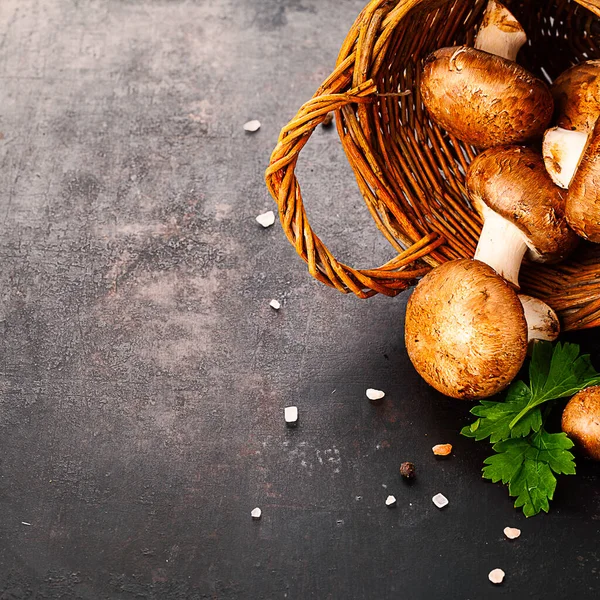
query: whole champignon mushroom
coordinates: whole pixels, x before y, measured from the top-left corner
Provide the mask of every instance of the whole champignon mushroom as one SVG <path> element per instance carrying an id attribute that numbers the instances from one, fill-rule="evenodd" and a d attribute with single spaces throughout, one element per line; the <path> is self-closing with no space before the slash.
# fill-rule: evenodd
<path id="1" fill-rule="evenodd" d="M 423 102 L 434 120 L 457 138 L 478 148 L 486 148 L 499 145 L 518 143 L 540 136 L 551 120 L 554 105 L 551 93 L 545 83 L 514 62 L 518 51 L 526 39 L 525 33 L 517 21 L 503 5 L 493 0 L 488 5 L 474 48 L 463 46 L 438 49 L 425 59 L 420 87 Z"/>
<path id="2" fill-rule="evenodd" d="M 544 134 L 543 152 L 546 168 L 557 185 L 567 189 L 571 182 L 584 153 L 589 136 L 592 132 L 600 115 L 600 60 L 592 60 L 571 67 L 557 78 L 550 88 L 555 103 L 557 126 L 550 129 Z"/>
<path id="3" fill-rule="evenodd" d="M 461 259 L 445 263 L 430 272 L 420 281 L 407 304 L 405 327 L 405 342 L 409 357 L 416 369 L 428 384 L 447 396 L 463 399 L 477 399 L 492 396 L 506 387 L 517 374 L 525 359 L 528 345 L 527 326 L 522 306 L 516 293 L 491 267 L 479 261 Z"/>
<path id="4" fill-rule="evenodd" d="M 479 148 L 523 142 L 542 135 L 551 119 L 553 111 L 552 97 L 546 85 L 516 63 L 466 46 L 439 49 L 426 59 L 420 86 L 423 102 L 434 120 L 460 140 Z"/>
<path id="5" fill-rule="evenodd" d="M 487 264 L 518 289 L 518 276 L 524 255 L 534 262 L 557 262 L 565 258 L 577 245 L 577 236 L 569 229 L 565 217 L 565 193 L 553 183 L 545 169 L 542 158 L 532 149 L 519 146 L 503 146 L 489 149 L 477 156 L 470 166 L 467 176 L 467 185 L 470 197 L 476 209 L 485 220 L 474 258 Z"/>
<path id="6" fill-rule="evenodd" d="M 583 452 L 595 460 L 600 460 L 600 386 L 595 386 L 580 391 L 569 401 L 563 412 L 562 419 L 562 429 Z"/>

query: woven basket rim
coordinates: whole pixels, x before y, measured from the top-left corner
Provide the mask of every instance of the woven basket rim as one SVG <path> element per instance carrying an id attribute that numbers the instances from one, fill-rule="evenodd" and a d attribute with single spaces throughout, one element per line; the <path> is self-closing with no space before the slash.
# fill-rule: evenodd
<path id="1" fill-rule="evenodd" d="M 434 230 L 425 233 L 414 228 L 393 197 L 374 177 L 369 180 L 368 176 L 381 170 L 380 165 L 370 163 L 361 153 L 369 144 L 368 137 L 378 132 L 360 130 L 368 119 L 360 119 L 360 126 L 352 129 L 353 139 L 344 144 L 350 137 L 344 128 L 355 115 L 367 115 L 374 100 L 379 100 L 377 75 L 385 66 L 386 52 L 394 41 L 393 33 L 414 9 L 426 9 L 431 13 L 457 0 L 371 0 L 360 13 L 345 39 L 339 54 L 336 68 L 281 132 L 266 172 L 267 185 L 279 208 L 279 216 L 286 235 L 298 253 L 307 263 L 310 274 L 318 280 L 345 293 L 352 293 L 361 298 L 368 298 L 378 293 L 393 296 L 408 288 L 433 267 L 450 258 L 445 238 Z M 314 131 L 332 111 L 336 113 L 336 124 L 347 155 L 355 172 L 360 190 L 379 229 L 398 252 L 397 257 L 374 269 L 356 269 L 339 262 L 310 227 L 295 172 L 300 153 Z M 600 325 L 600 256 L 592 261 L 593 266 L 598 265 L 598 283 L 592 286 L 596 273 L 586 262 L 582 268 L 588 282 L 561 308 L 566 330 Z M 592 14 L 600 19 L 600 0 L 574 0 Z M 465 4 L 467 11 L 484 4 L 484 0 L 475 0 Z M 473 217 L 470 226 L 476 229 L 480 224 L 478 217 Z M 386 212 L 403 227 L 396 227 L 385 216 Z M 556 0 L 565 5 L 574 6 L 573 0 Z M 377 203 L 385 203 L 385 211 L 379 211 Z M 376 197 L 372 191 L 372 187 L 378 187 Z M 580 294 L 589 294 L 584 302 Z M 578 313 L 577 319 L 572 316 L 573 310 Z"/>

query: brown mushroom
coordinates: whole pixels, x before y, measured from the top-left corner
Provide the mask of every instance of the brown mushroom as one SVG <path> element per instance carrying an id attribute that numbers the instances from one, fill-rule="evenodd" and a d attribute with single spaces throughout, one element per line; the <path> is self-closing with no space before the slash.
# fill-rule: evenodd
<path id="1" fill-rule="evenodd" d="M 474 146 L 482 148 L 505 144 L 518 143 L 541 135 L 551 119 L 553 108 L 552 96 L 546 84 L 514 62 L 518 52 L 527 39 L 525 32 L 517 20 L 504 5 L 496 0 L 489 0 L 483 19 L 475 40 L 474 48 L 463 46 L 439 49 L 425 59 L 420 88 L 423 102 L 434 120 L 459 139 Z"/>
<path id="2" fill-rule="evenodd" d="M 566 204 L 566 219 L 573 230 L 582 237 L 593 242 L 600 243 L 600 117 L 589 137 L 583 155 L 568 189 Z"/>
<path id="3" fill-rule="evenodd" d="M 563 412 L 562 419 L 562 429 L 573 442 L 587 455 L 596 460 L 600 460 L 600 386 L 594 386 L 578 392 L 568 403 Z"/>
<path id="4" fill-rule="evenodd" d="M 555 182 L 563 188 L 569 188 L 566 198 L 565 213 L 569 225 L 579 236 L 596 243 L 600 243 L 600 117 L 590 134 L 556 128 L 550 129 L 545 133 L 543 149 L 546 168 Z"/>
<path id="5" fill-rule="evenodd" d="M 445 263 L 428 273 L 418 284 L 407 305 L 405 327 L 405 342 L 409 357 L 416 369 L 426 382 L 442 393 L 455 398 L 474 399 L 489 397 L 505 388 L 513 379 L 523 364 L 527 350 L 527 325 L 522 306 L 514 290 L 489 266 L 479 261 L 461 259 Z"/>
<path id="6" fill-rule="evenodd" d="M 425 60 L 420 88 L 423 102 L 434 120 L 457 138 L 478 148 L 523 142 L 541 135 L 550 121 L 553 111 L 553 100 L 547 85 L 515 62 L 469 47 L 461 46 L 437 50 Z"/>
<path id="7" fill-rule="evenodd" d="M 600 147 L 600 60 L 593 60 L 572 67 L 559 76 L 552 86 L 551 90 L 556 103 L 558 125 L 545 132 L 543 144 L 543 155 L 546 168 L 554 182 L 561 187 L 569 190 L 566 203 L 566 216 L 570 226 L 581 236 L 593 242 L 600 242 L 600 158 L 598 154 Z"/>
<path id="8" fill-rule="evenodd" d="M 543 152 L 546 168 L 557 185 L 568 189 L 575 173 L 581 161 L 588 142 L 588 136 L 593 132 L 596 122 L 600 116 L 600 60 L 592 60 L 571 67 L 557 78 L 550 89 L 555 102 L 557 126 L 550 129 L 544 134 Z"/>
<path id="9" fill-rule="evenodd" d="M 553 183 L 545 169 L 542 158 L 532 149 L 519 146 L 503 146 L 489 149 L 477 156 L 470 166 L 467 176 L 467 185 L 470 197 L 475 207 L 484 219 L 484 224 L 474 258 L 486 263 L 515 287 L 519 287 L 518 278 L 521 262 L 526 252 L 529 259 L 535 262 L 557 262 L 565 258 L 577 245 L 577 236 L 569 229 L 565 217 L 565 193 Z"/>
<path id="10" fill-rule="evenodd" d="M 591 132 L 600 113 L 600 60 L 590 60 L 572 67 L 564 72 L 555 80 L 550 89 L 554 99 L 558 127 L 565 129 L 587 133 Z"/>

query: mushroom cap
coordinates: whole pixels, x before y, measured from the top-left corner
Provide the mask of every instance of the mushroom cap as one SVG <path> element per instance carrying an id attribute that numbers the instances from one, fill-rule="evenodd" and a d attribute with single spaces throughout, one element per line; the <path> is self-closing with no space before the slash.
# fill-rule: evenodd
<path id="1" fill-rule="evenodd" d="M 578 392 L 568 403 L 563 412 L 562 419 L 562 429 L 583 452 L 595 460 L 600 460 L 600 386 L 594 386 Z"/>
<path id="2" fill-rule="evenodd" d="M 439 49 L 425 59 L 420 87 L 423 102 L 434 120 L 460 140 L 479 148 L 522 142 L 541 135 L 551 120 L 553 112 L 553 102 L 551 93 L 545 83 L 514 62 L 470 47 L 462 46 Z"/>
<path id="3" fill-rule="evenodd" d="M 565 71 L 555 80 L 550 89 L 555 103 L 555 112 L 557 116 L 557 125 L 565 129 L 581 131 L 588 133 L 593 129 L 596 121 L 600 114 L 600 60 L 590 60 L 572 67 Z"/>
<path id="4" fill-rule="evenodd" d="M 587 144 L 578 167 L 570 184 L 566 200 L 566 217 L 569 224 L 574 231 L 582 237 L 593 242 L 600 243 L 600 117 L 596 123 L 593 131 L 589 134 Z"/>
<path id="5" fill-rule="evenodd" d="M 566 192 L 554 184 L 545 168 L 543 158 L 532 149 L 520 146 L 502 146 L 489 149 L 477 156 L 470 166 L 467 175 L 467 187 L 475 208 L 482 214 L 484 205 L 512 223 L 523 232 L 529 249 L 528 257 L 537 262 L 556 262 L 565 258 L 577 245 L 577 236 L 569 229 L 565 216 Z"/>
<path id="6" fill-rule="evenodd" d="M 460 259 L 445 263 L 430 272 L 420 281 L 407 304 L 405 327 L 405 341 L 408 354 L 415 368 L 427 383 L 445 395 L 461 399 L 475 399 L 489 397 L 504 389 L 515 377 L 523 363 L 527 350 L 527 327 L 522 306 L 515 292 L 492 268 L 482 262 L 468 259 Z"/>

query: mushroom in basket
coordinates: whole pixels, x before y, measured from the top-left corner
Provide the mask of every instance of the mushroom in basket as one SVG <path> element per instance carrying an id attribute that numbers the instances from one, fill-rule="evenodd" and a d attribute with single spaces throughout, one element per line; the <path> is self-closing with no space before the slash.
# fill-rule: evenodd
<path id="1" fill-rule="evenodd" d="M 474 258 L 485 262 L 517 289 L 519 288 L 518 277 L 522 260 L 525 255 L 534 262 L 558 262 L 566 258 L 575 247 L 578 241 L 576 234 L 568 227 L 565 215 L 565 193 L 554 184 L 546 171 L 542 157 L 530 148 L 518 146 L 502 146 L 489 149 L 477 156 L 470 166 L 467 175 L 467 185 L 471 201 L 484 220 L 484 224 Z"/>
<path id="2" fill-rule="evenodd" d="M 564 192 L 552 182 L 539 155 L 528 147 L 502 146 L 486 150 L 475 159 L 469 168 L 467 183 L 471 199 L 485 221 L 474 260 L 465 259 L 446 263 L 430 272 L 418 285 L 407 305 L 405 332 L 405 342 L 410 359 L 421 376 L 437 390 L 449 396 L 468 399 L 485 398 L 501 391 L 510 383 L 521 367 L 526 355 L 528 343 L 536 338 L 552 341 L 558 337 L 560 326 L 555 312 L 541 300 L 517 294 L 520 265 L 526 253 L 532 261 L 550 262 L 564 259 L 577 244 L 577 236 L 568 228 L 564 214 Z"/>
<path id="3" fill-rule="evenodd" d="M 577 65 L 564 72 L 554 83 L 551 90 L 555 99 L 558 116 L 558 126 L 550 129 L 544 134 L 543 153 L 546 167 L 554 182 L 563 188 L 568 189 L 566 209 L 567 220 L 572 228 L 581 236 L 591 241 L 600 242 L 600 121 L 600 60 L 594 60 Z"/>
<path id="4" fill-rule="evenodd" d="M 420 86 L 422 99 L 432 119 L 461 141 L 479 148 L 488 148 L 493 146 L 520 143 L 542 135 L 551 120 L 554 104 L 550 91 L 546 84 L 515 62 L 516 55 L 526 38 L 522 28 L 508 10 L 499 3 L 491 0 L 475 43 L 475 48 L 464 46 L 438 49 L 425 59 Z"/>

